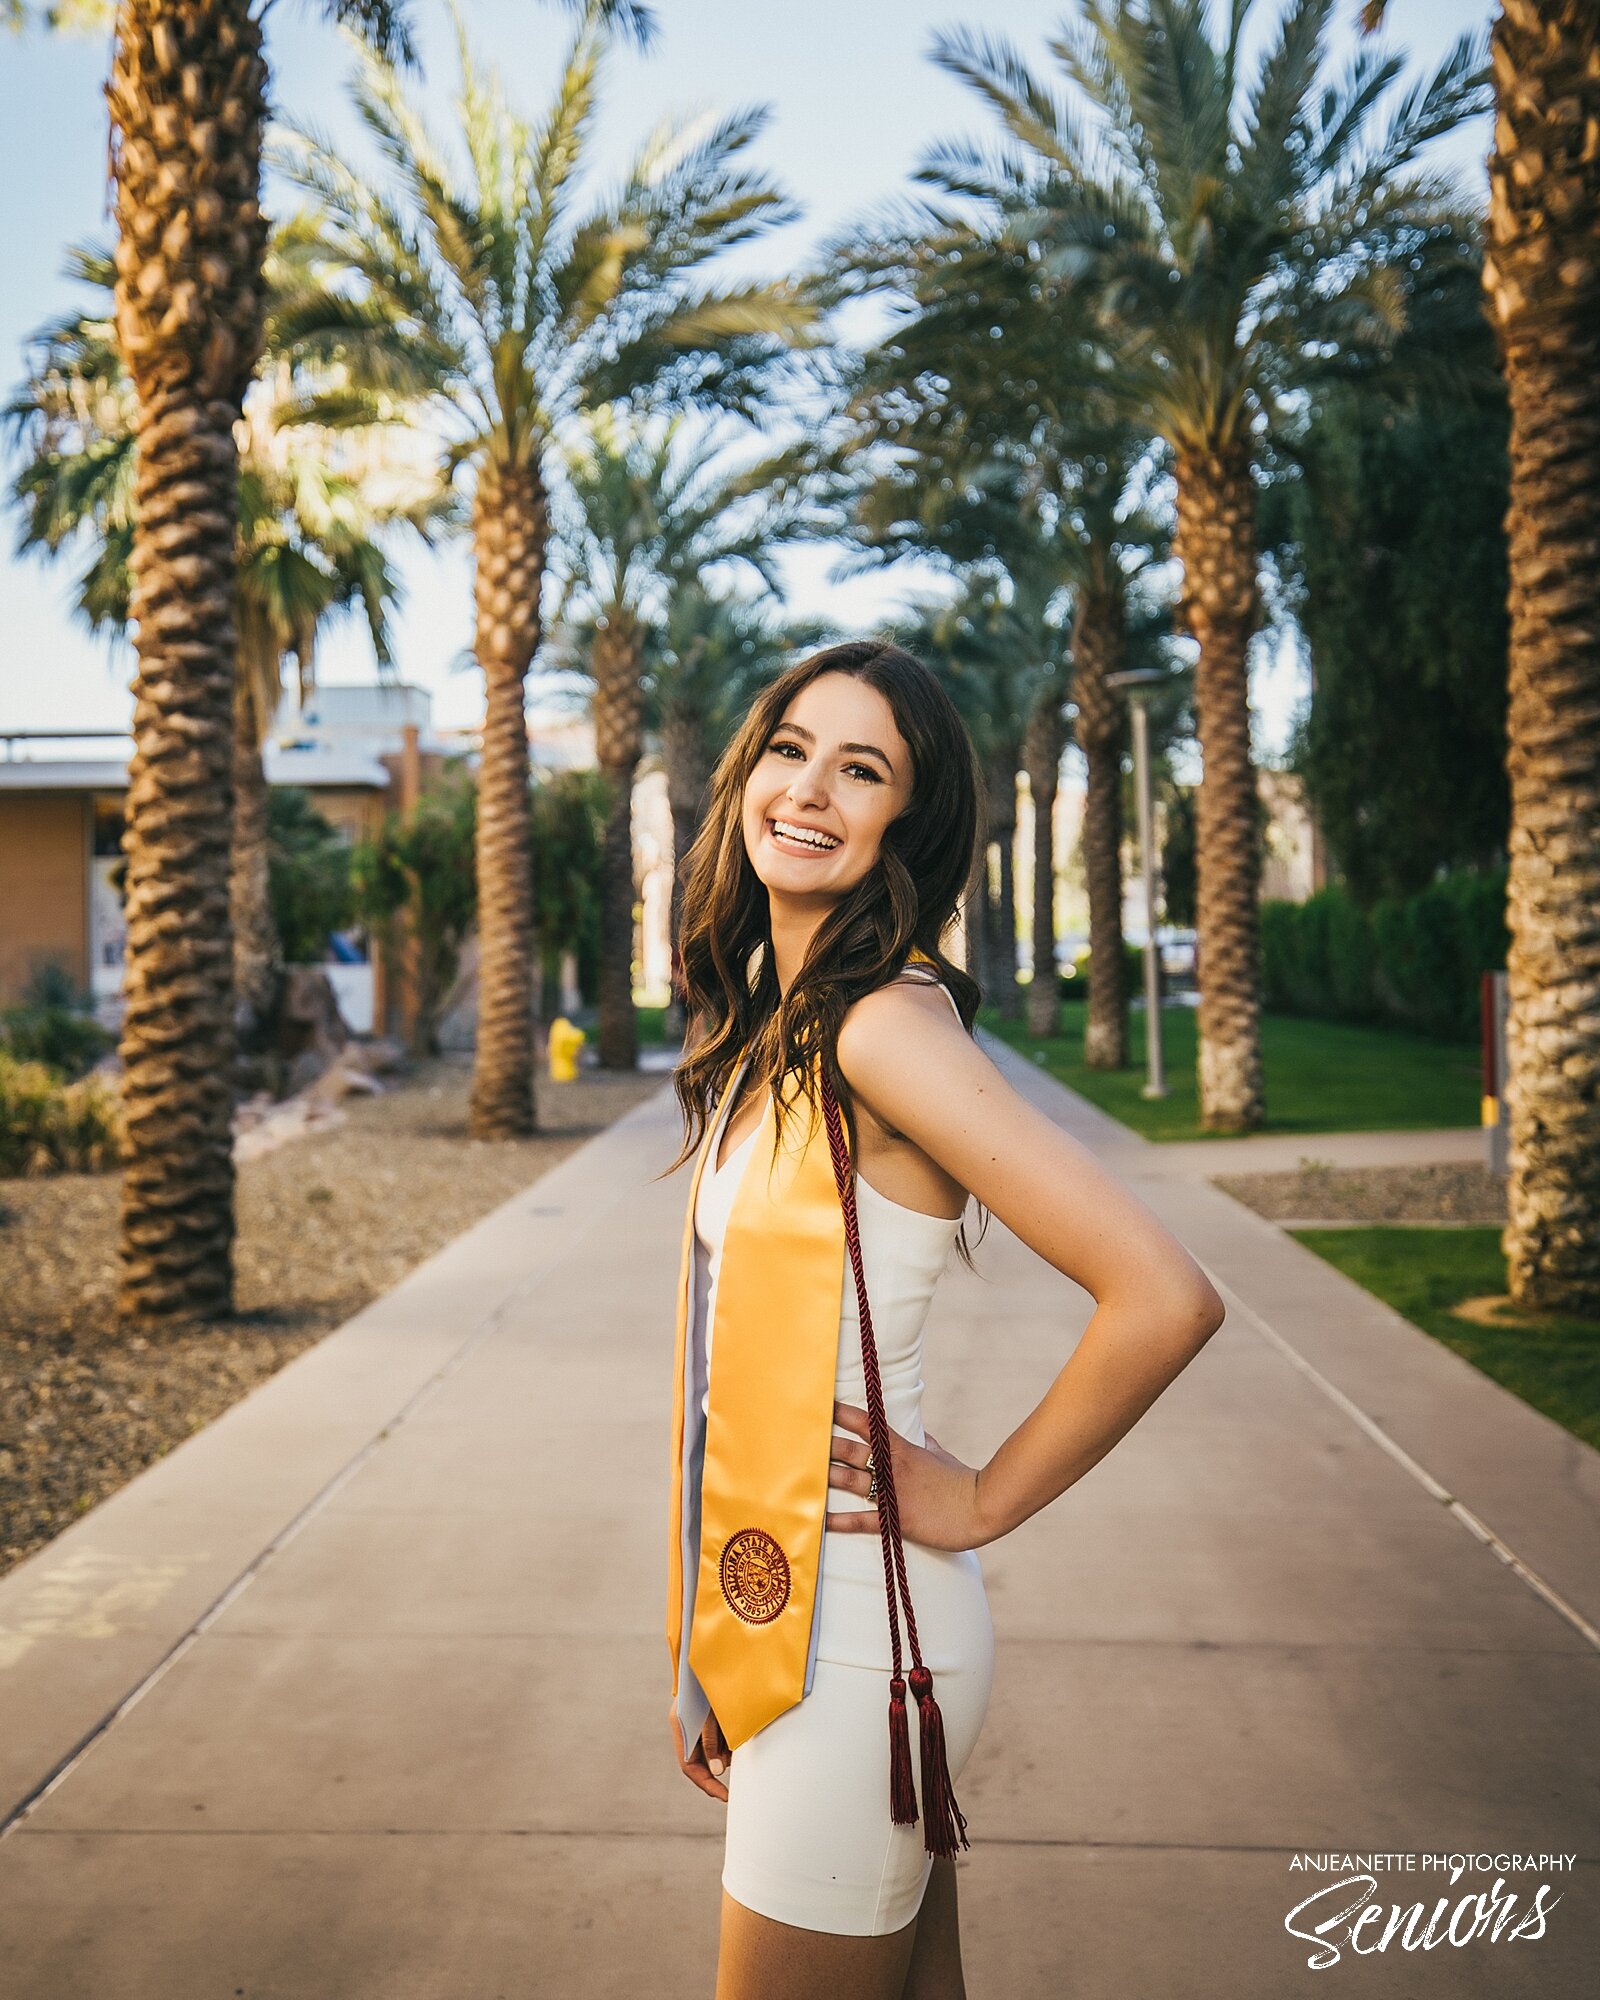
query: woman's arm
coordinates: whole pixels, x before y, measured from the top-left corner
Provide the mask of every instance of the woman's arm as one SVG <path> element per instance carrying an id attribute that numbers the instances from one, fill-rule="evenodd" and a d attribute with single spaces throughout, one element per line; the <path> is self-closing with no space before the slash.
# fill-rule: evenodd
<path id="1" fill-rule="evenodd" d="M 977 1474 L 974 1499 L 981 1542 L 993 1541 L 1032 1516 L 1084 1475 L 1127 1432 L 1221 1325 L 1225 1312 L 1220 1298 L 1193 1258 L 1143 1203 L 1087 1150 L 1015 1091 L 954 1017 L 944 995 L 896 984 L 870 993 L 852 1007 L 838 1035 L 838 1064 L 852 1091 L 876 1117 L 914 1142 L 1044 1259 L 1089 1292 L 1097 1304 L 1084 1335 L 1041 1402 Z"/>

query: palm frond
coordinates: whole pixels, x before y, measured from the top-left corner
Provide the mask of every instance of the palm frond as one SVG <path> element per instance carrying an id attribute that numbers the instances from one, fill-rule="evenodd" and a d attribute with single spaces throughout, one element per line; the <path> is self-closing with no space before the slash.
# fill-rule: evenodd
<path id="1" fill-rule="evenodd" d="M 1493 90 L 1486 30 L 1476 29 L 1461 34 L 1430 77 L 1418 81 L 1402 99 L 1376 152 L 1373 171 L 1383 177 L 1409 164 L 1426 145 L 1454 129 L 1464 119 L 1489 109 Z"/>
<path id="2" fill-rule="evenodd" d="M 1311 153 L 1311 182 L 1314 186 L 1336 172 L 1353 143 L 1358 138 L 1373 110 L 1403 71 L 1403 62 L 1398 54 L 1366 45 L 1358 50 L 1340 81 L 1327 87 L 1308 118 Z"/>
<path id="3" fill-rule="evenodd" d="M 1020 147 L 1043 158 L 1069 175 L 1082 172 L 1090 155 L 1084 132 L 1064 99 L 1058 97 L 1036 78 L 1015 46 L 1004 35 L 960 28 L 936 34 L 930 53 L 936 65 L 969 86 L 997 114 L 1008 136 Z"/>
<path id="4" fill-rule="evenodd" d="M 530 185 L 524 214 L 529 258 L 521 324 L 530 325 L 538 312 L 538 289 L 548 290 L 551 253 L 564 214 L 568 190 L 590 140 L 595 112 L 601 49 L 600 37 L 586 24 L 569 51 L 555 95 L 532 141 L 530 152 Z"/>
<path id="5" fill-rule="evenodd" d="M 1100 157 L 1085 163 L 1079 179 L 1105 187 L 1115 180 L 1123 181 L 1125 194 L 1134 188 L 1148 205 L 1152 221 L 1159 220 L 1158 166 L 1137 118 L 1118 50 L 1109 39 L 1106 24 L 1097 10 L 1085 7 L 1078 18 L 1065 18 L 1048 46 L 1068 81 L 1076 86 L 1092 108 L 1096 121 L 1094 131 Z"/>
<path id="6" fill-rule="evenodd" d="M 283 653 L 294 650 L 309 673 L 318 619 L 341 600 L 345 570 L 360 570 L 374 613 L 393 591 L 373 538 L 398 521 L 429 523 L 439 510 L 424 481 L 383 487 L 381 453 L 370 441 L 358 442 L 324 429 L 296 432 L 282 420 L 298 399 L 332 393 L 302 356 L 270 343 L 261 370 L 246 399 L 237 502 L 239 660 L 258 713 L 271 712 Z M 26 456 L 12 492 L 28 518 L 23 543 L 51 554 L 81 542 L 92 552 L 77 586 L 77 609 L 95 626 L 123 627 L 127 623 L 135 509 L 136 400 L 99 300 L 73 321 L 64 321 L 32 345 L 37 366 L 6 412 Z M 292 231 L 286 241 L 272 240 L 265 267 L 270 282 L 304 283 L 302 236 Z M 81 248 L 72 253 L 71 268 L 103 297 L 111 274 L 103 255 Z M 276 295 L 269 294 L 267 328 L 283 324 Z"/>
<path id="7" fill-rule="evenodd" d="M 586 22 L 611 29 L 628 38 L 644 53 L 654 48 L 658 27 L 655 8 L 645 0 L 562 0 L 570 11 L 583 13 Z"/>
<path id="8" fill-rule="evenodd" d="M 1004 243 L 1034 259 L 1038 281 L 1088 306 L 1106 358 L 1105 392 L 1172 440 L 1248 439 L 1259 410 L 1279 407 L 1290 383 L 1324 368 L 1328 347 L 1384 351 L 1396 338 L 1386 263 L 1407 253 L 1407 231 L 1470 230 L 1440 178 L 1420 170 L 1419 152 L 1484 101 L 1480 37 L 1464 37 L 1431 77 L 1413 84 L 1384 118 L 1400 69 L 1394 57 L 1364 48 L 1332 84 L 1322 81 L 1332 0 L 1286 0 L 1248 88 L 1238 88 L 1247 0 L 1223 11 L 1221 44 L 1213 43 L 1208 0 L 1085 0 L 1050 45 L 1064 75 L 1091 107 L 1070 145 L 1039 129 L 1044 103 L 1014 51 L 976 36 L 953 39 L 950 64 L 987 99 L 1003 140 L 1000 155 L 970 143 L 944 148 L 929 165 L 952 197 L 981 204 Z M 856 285 L 916 292 L 915 254 L 892 245 L 875 267 L 865 263 Z M 951 338 L 980 340 L 983 328 L 946 308 L 940 330 Z"/>
<path id="9" fill-rule="evenodd" d="M 1200 204 L 1196 194 L 1203 183 L 1221 180 L 1230 136 L 1230 102 L 1225 62 L 1209 37 L 1207 8 L 1190 0 L 1148 0 L 1141 11 L 1121 6 L 1113 19 L 1101 5 L 1096 11 L 1107 46 L 1117 54 L 1123 83 L 1145 155 L 1154 169 L 1169 219 L 1193 213 Z M 1327 4 L 1327 0 L 1298 0 L 1298 4 Z"/>
<path id="10" fill-rule="evenodd" d="M 748 110 L 666 128 L 647 139 L 615 198 L 575 215 L 573 200 L 592 130 L 597 77 L 607 34 L 627 25 L 631 10 L 593 0 L 580 16 L 557 87 L 539 120 L 523 120 L 497 76 L 475 60 L 461 11 L 454 9 L 461 71 L 447 146 L 389 63 L 360 53 L 353 87 L 358 110 L 378 144 L 383 170 L 367 185 L 314 133 L 294 128 L 274 139 L 274 156 L 308 204 L 289 242 L 292 278 L 276 305 L 276 331 L 316 373 L 285 412 L 290 420 L 359 426 L 403 399 L 425 396 L 442 443 L 441 472 L 450 481 L 483 445 L 521 462 L 539 462 L 584 408 L 620 395 L 656 397 L 664 406 L 754 407 L 786 350 L 809 339 L 822 307 L 797 286 L 708 285 L 703 270 L 720 256 L 794 214 L 785 196 L 749 159 L 767 114 Z"/>
<path id="11" fill-rule="evenodd" d="M 1025 154 L 1012 147 L 992 148 L 971 140 L 952 139 L 939 142 L 926 152 L 913 173 L 916 180 L 957 199 L 992 206 L 1015 200 L 1033 181 Z"/>
<path id="12" fill-rule="evenodd" d="M 1252 214 L 1268 213 L 1295 194 L 1317 168 L 1317 153 L 1306 127 L 1324 57 L 1324 39 L 1334 0 L 1291 0 L 1279 21 L 1276 41 L 1265 54 L 1251 92 L 1239 144 L 1238 182 L 1240 206 Z"/>

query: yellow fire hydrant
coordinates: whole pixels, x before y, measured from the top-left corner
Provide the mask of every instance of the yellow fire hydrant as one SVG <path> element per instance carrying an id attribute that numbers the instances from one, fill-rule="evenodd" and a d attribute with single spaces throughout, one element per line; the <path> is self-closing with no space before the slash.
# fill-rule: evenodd
<path id="1" fill-rule="evenodd" d="M 577 1078 L 577 1056 L 587 1039 L 586 1033 L 563 1016 L 554 1019 L 550 1024 L 548 1035 L 548 1060 L 549 1076 L 552 1081 L 571 1081 Z"/>

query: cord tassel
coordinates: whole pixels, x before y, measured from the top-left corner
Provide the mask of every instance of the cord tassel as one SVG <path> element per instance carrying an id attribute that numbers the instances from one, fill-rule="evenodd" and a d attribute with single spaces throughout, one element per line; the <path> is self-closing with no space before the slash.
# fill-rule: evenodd
<path id="1" fill-rule="evenodd" d="M 891 1823 L 902 1825 L 915 1824 L 918 1816 L 912 1769 L 905 1679 L 897 1674 L 892 1677 L 889 1710 L 891 1774 Z"/>
<path id="2" fill-rule="evenodd" d="M 911 1669 L 910 1684 L 918 1703 L 923 1806 L 925 1811 L 925 1849 L 936 1858 L 954 1857 L 957 1846 L 968 1847 L 965 1819 L 956 1800 L 949 1772 L 942 1716 L 933 1694 L 933 1675 L 920 1663 Z"/>

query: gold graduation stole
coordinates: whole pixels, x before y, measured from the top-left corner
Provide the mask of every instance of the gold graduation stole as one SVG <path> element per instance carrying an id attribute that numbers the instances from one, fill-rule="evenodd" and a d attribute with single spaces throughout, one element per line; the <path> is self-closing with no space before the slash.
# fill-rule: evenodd
<path id="1" fill-rule="evenodd" d="M 777 1105 L 771 1092 L 740 1178 L 723 1238 L 711 1340 L 714 1382 L 706 1418 L 699 1567 L 694 1589 L 688 1659 L 717 1716 L 731 1751 L 803 1696 L 827 1502 L 845 1246 L 843 1219 L 828 1147 L 816 1129 L 806 1133 L 807 1105 L 795 1104 L 777 1154 Z M 724 1126 L 719 1106 L 696 1158 L 682 1248 L 677 1319 L 667 1636 L 677 1682 L 683 1613 L 682 1482 L 695 1207 L 699 1181 Z M 741 1064 L 728 1088 L 736 1091 L 745 1066 Z"/>
<path id="2" fill-rule="evenodd" d="M 717 1281 L 700 1500 L 699 1556 L 690 1605 L 688 1664 L 733 1750 L 804 1697 L 828 1501 L 842 1289 L 847 1259 L 853 1273 L 860 1316 L 873 1465 L 876 1470 L 892 1660 L 889 1707 L 891 1819 L 909 1825 L 919 1817 L 910 1760 L 907 1690 L 918 1705 L 925 1846 L 937 1857 L 967 1845 L 965 1822 L 955 1798 L 932 1674 L 923 1663 L 902 1547 L 891 1450 L 864 1274 L 851 1164 L 840 1111 L 818 1067 L 812 1074 L 823 1123 L 795 1084 L 781 1132 L 771 1091 L 727 1218 Z M 740 1063 L 702 1141 L 692 1175 L 679 1269 L 666 1630 L 677 1698 L 680 1692 L 685 1600 L 684 1474 L 696 1202 L 702 1173 L 722 1138 L 724 1108 L 736 1093 L 747 1064 Z M 902 1599 L 913 1666 L 903 1675 L 899 1618 Z"/>

